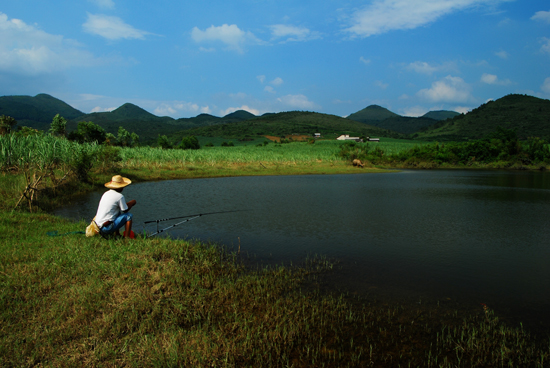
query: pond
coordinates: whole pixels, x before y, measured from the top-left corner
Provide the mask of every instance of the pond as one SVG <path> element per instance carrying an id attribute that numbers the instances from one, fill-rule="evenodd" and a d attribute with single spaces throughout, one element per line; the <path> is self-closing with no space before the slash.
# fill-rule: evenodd
<path id="1" fill-rule="evenodd" d="M 343 290 L 402 302 L 431 303 L 446 301 L 473 308 L 485 303 L 511 322 L 520 322 L 550 332 L 550 246 L 550 231 L 547 216 L 550 212 L 550 172 L 520 172 L 445 170 L 440 171 L 407 171 L 373 174 L 245 177 L 161 181 L 133 184 L 124 190 L 125 198 L 139 201 L 133 209 L 135 232 L 155 232 L 156 224 L 144 225 L 145 221 L 194 214 L 222 211 L 239 211 L 200 217 L 167 231 L 173 237 L 216 241 L 247 254 L 259 263 L 301 263 L 308 255 L 322 255 L 339 262 L 330 282 Z M 102 190 L 55 212 L 61 216 L 89 221 L 95 214 Z M 161 230 L 178 221 L 160 223 Z"/>

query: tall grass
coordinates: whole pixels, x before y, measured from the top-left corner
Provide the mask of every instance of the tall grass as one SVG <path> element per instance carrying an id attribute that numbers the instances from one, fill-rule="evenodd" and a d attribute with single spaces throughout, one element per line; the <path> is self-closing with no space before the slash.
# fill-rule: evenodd
<path id="1" fill-rule="evenodd" d="M 55 168 L 68 168 L 73 161 L 76 154 L 83 151 L 89 154 L 96 154 L 100 151 L 101 146 L 94 144 L 80 144 L 56 137 L 48 135 L 41 135 L 19 136 L 12 134 L 0 136 L 0 171 L 15 170 L 22 170 L 30 168 L 34 168 L 40 170 L 45 170 Z"/>
<path id="2" fill-rule="evenodd" d="M 319 141 L 314 144 L 310 144 L 302 142 L 296 142 L 285 144 L 270 144 L 263 146 L 205 147 L 198 150 L 181 150 L 175 149 L 163 150 L 159 148 L 146 147 L 132 148 L 125 148 L 120 151 L 125 167 L 138 167 L 153 164 L 174 164 L 183 166 L 189 164 L 201 164 L 209 166 L 224 164 L 254 163 L 258 162 L 276 164 L 296 164 L 309 163 L 314 161 L 327 163 L 341 161 L 341 158 L 337 155 L 343 142 L 335 141 Z M 394 154 L 419 144 L 408 141 L 387 139 L 389 140 L 378 143 L 367 143 L 372 147 L 378 147 L 388 154 Z"/>

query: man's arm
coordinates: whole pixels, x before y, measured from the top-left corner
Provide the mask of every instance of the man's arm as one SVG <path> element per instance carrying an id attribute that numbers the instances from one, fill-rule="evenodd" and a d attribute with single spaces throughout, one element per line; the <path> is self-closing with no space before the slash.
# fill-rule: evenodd
<path id="1" fill-rule="evenodd" d="M 130 201 L 126 203 L 128 207 L 128 208 L 127 212 L 128 211 L 137 203 L 136 200 L 130 200 Z"/>

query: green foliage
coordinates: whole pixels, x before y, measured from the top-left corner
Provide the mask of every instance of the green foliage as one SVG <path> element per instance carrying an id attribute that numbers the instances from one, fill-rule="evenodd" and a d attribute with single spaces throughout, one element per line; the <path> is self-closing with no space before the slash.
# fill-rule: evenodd
<path id="1" fill-rule="evenodd" d="M 69 139 L 80 143 L 84 143 L 86 142 L 90 143 L 95 142 L 100 144 L 104 142 L 106 138 L 106 133 L 104 129 L 98 125 L 92 122 L 79 122 L 77 130 L 72 132 L 67 135 Z"/>
<path id="2" fill-rule="evenodd" d="M 51 123 L 49 132 L 54 135 L 63 136 L 67 135 L 66 134 L 66 130 L 67 120 L 58 114 L 56 114 Z"/>
<path id="3" fill-rule="evenodd" d="M 367 159 L 369 152 L 369 145 L 365 143 L 358 143 L 353 141 L 349 141 L 341 145 L 338 155 L 346 160 L 351 161 L 358 159 L 362 161 Z"/>
<path id="4" fill-rule="evenodd" d="M 106 145 L 113 146 L 117 145 L 118 143 L 116 136 L 113 134 L 108 132 L 107 134 L 106 132 L 106 136 L 104 144 Z"/>
<path id="5" fill-rule="evenodd" d="M 43 135 L 45 133 L 42 131 L 40 131 L 36 129 L 31 128 L 26 126 L 22 126 L 14 133 L 19 136 L 39 135 Z"/>
<path id="6" fill-rule="evenodd" d="M 11 132 L 13 128 L 17 123 L 17 122 L 13 117 L 9 116 L 1 115 L 0 118 L 0 135 L 7 134 L 11 133 Z"/>
<path id="7" fill-rule="evenodd" d="M 73 171 L 76 175 L 79 181 L 84 182 L 89 182 L 89 173 L 93 166 L 96 159 L 96 153 L 89 150 L 85 147 L 81 145 L 77 145 L 75 148 L 73 159 L 71 160 L 70 165 Z"/>
<path id="8" fill-rule="evenodd" d="M 131 133 L 121 126 L 119 126 L 117 136 L 117 145 L 124 147 L 133 147 L 138 145 L 139 143 L 139 136 L 135 133 L 133 132 Z"/>
<path id="9" fill-rule="evenodd" d="M 224 147 L 228 147 L 232 146 L 230 147 L 234 146 L 234 143 L 231 141 L 227 142 L 225 141 L 223 142 L 222 142 L 221 146 Z"/>
<path id="10" fill-rule="evenodd" d="M 99 151 L 95 153 L 96 157 L 96 165 L 102 173 L 111 172 L 122 160 L 120 153 L 121 148 L 108 145 L 102 145 Z"/>
<path id="11" fill-rule="evenodd" d="M 166 135 L 159 135 L 157 141 L 157 145 L 163 149 L 169 149 L 173 148 L 173 145 L 167 137 Z"/>
<path id="12" fill-rule="evenodd" d="M 184 137 L 178 147 L 179 148 L 184 150 L 191 149 L 195 150 L 200 149 L 200 145 L 198 139 L 194 136 L 187 136 L 189 137 Z"/>
<path id="13" fill-rule="evenodd" d="M 418 161 L 433 162 L 437 164 L 447 163 L 453 165 L 469 165 L 475 162 L 482 163 L 488 163 L 502 161 L 518 162 L 522 164 L 535 164 L 539 163 L 550 162 L 550 150 L 546 141 L 540 138 L 534 137 L 524 141 L 518 141 L 514 131 L 503 129 L 498 129 L 491 137 L 499 137 L 503 139 L 496 138 L 461 142 L 436 143 L 415 147 L 391 157 L 400 161 L 407 161 L 411 162 Z"/>

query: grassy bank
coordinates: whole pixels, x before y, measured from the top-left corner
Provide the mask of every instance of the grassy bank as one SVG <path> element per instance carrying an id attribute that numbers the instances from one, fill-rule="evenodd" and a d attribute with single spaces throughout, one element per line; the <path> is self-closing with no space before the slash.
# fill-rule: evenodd
<path id="1" fill-rule="evenodd" d="M 226 252 L 222 245 L 167 239 L 107 240 L 83 237 L 84 223 L 75 223 L 49 215 L 38 208 L 31 215 L 23 205 L 16 211 L 9 211 L 28 181 L 28 172 L 44 172 L 30 160 L 25 167 L 6 169 L 0 177 L 2 211 L 0 217 L 0 367 L 66 367 L 175 366 L 212 367 L 409 367 L 500 367 L 504 366 L 543 367 L 550 356 L 548 341 L 538 341 L 520 326 L 505 325 L 486 307 L 466 314 L 440 305 L 401 305 L 327 292 L 319 288 L 319 276 L 333 273 L 333 264 L 321 257 L 307 260 L 298 266 L 251 268 L 240 254 Z M 52 181 L 45 181 L 37 197 L 44 207 L 65 201 L 76 193 L 101 187 L 116 171 L 137 181 L 184 178 L 246 175 L 323 174 L 365 172 L 336 156 L 340 146 L 331 142 L 323 146 L 318 143 L 310 146 L 303 144 L 270 145 L 259 147 L 223 147 L 194 151 L 147 149 L 122 149 L 113 166 L 95 166 L 87 173 L 89 184 L 79 181 L 69 154 L 65 157 L 68 166 L 49 167 L 68 174 L 68 179 L 54 188 Z M 48 236 L 53 231 L 62 236 Z M 57 170 L 53 180 L 61 176 Z"/>
<path id="2" fill-rule="evenodd" d="M 330 272 L 331 263 L 321 258 L 307 260 L 301 267 L 276 267 L 253 270 L 244 268 L 237 253 L 228 253 L 216 245 L 164 239 L 125 241 L 109 241 L 69 233 L 82 230 L 85 224 L 66 221 L 49 215 L 13 213 L 0 218 L 0 281 L 2 285 L 0 297 L 0 365 L 7 367 L 42 366 L 65 367 L 97 366 L 106 367 L 132 366 L 263 367 L 324 367 L 394 366 L 461 367 L 544 366 L 550 352 L 547 344 L 539 345 L 522 328 L 512 328 L 500 323 L 489 309 L 468 317 L 440 307 L 391 305 L 318 292 L 314 285 L 319 272 Z M 66 235 L 53 237 L 46 234 L 53 230 Z"/>

